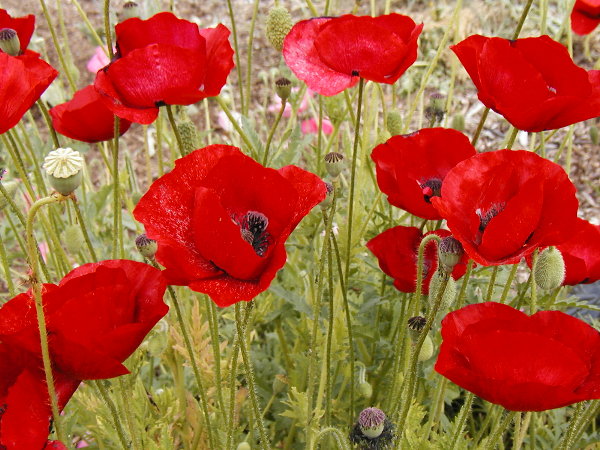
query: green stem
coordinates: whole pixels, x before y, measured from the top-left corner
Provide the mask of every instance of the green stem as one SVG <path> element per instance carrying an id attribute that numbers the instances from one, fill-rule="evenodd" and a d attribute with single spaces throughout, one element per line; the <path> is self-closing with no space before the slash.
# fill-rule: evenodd
<path id="1" fill-rule="evenodd" d="M 460 291 L 458 297 L 456 301 L 456 310 L 462 308 L 464 301 L 469 281 L 472 274 L 474 263 L 470 258 L 467 262 L 467 269 L 465 274 L 463 277 Z"/>
<path id="2" fill-rule="evenodd" d="M 451 440 L 451 444 L 448 450 L 454 450 L 456 447 L 463 432 L 464 428 L 467 418 L 471 411 L 471 408 L 474 397 L 474 393 L 469 392 L 466 397 L 464 403 L 456 420 L 455 430 L 452 436 Z"/>
<path id="3" fill-rule="evenodd" d="M 236 23 L 231 0 L 227 0 L 227 4 L 229 16 L 231 21 L 231 27 L 233 39 L 234 49 L 234 53 L 236 61 L 236 67 L 238 78 L 238 87 L 240 94 L 241 111 L 245 111 L 245 99 L 243 85 L 242 71 L 240 61 L 240 56 Z M 234 121 L 232 119 L 232 124 Z"/>
<path id="4" fill-rule="evenodd" d="M 168 119 L 175 137 L 178 147 L 180 153 L 182 157 L 186 156 L 184 145 L 180 134 L 173 114 L 171 105 L 166 105 L 166 109 L 168 117 Z"/>
<path id="5" fill-rule="evenodd" d="M 512 41 L 518 38 L 523 27 L 526 18 L 532 5 L 533 1 L 534 0 L 528 0 L 527 4 L 526 4 L 522 14 L 520 18 L 514 33 L 512 37 Z"/>
<path id="6" fill-rule="evenodd" d="M 334 427 L 328 427 L 320 430 L 316 435 L 315 440 L 313 444 L 310 448 L 312 450 L 316 450 L 321 439 L 328 435 L 332 435 L 336 442 L 337 447 L 342 450 L 350 450 L 351 448 L 344 433 L 343 433 L 338 429 Z"/>
<path id="7" fill-rule="evenodd" d="M 489 107 L 486 107 L 483 112 L 479 122 L 477 128 L 471 141 L 471 145 L 475 146 L 478 140 L 483 129 L 483 127 L 487 119 L 490 109 Z"/>
<path id="8" fill-rule="evenodd" d="M 354 207 L 354 196 L 356 176 L 356 171 L 358 150 L 360 123 L 362 108 L 362 101 L 365 82 L 363 78 L 360 78 L 358 91 L 357 108 L 356 119 L 354 123 L 354 139 L 352 156 L 351 177 L 348 207 L 348 227 L 346 243 L 347 244 L 346 255 L 344 283 L 348 287 L 350 263 L 352 252 L 352 227 Z"/>
<path id="9" fill-rule="evenodd" d="M 426 247 L 430 242 L 434 241 L 438 244 L 441 239 L 440 237 L 434 234 L 430 234 L 422 239 L 418 249 L 417 268 L 416 285 L 415 292 L 413 297 L 412 304 L 411 317 L 419 314 L 420 310 L 420 305 L 421 299 L 423 278 L 424 262 L 424 255 Z"/>
<path id="10" fill-rule="evenodd" d="M 530 311 L 530 314 L 533 314 L 537 312 L 537 286 L 535 278 L 535 273 L 539 252 L 540 251 L 536 248 L 533 253 L 532 258 L 532 265 L 530 273 L 531 285 Z"/>
<path id="11" fill-rule="evenodd" d="M 0 234 L 0 261 L 2 265 L 4 271 L 9 293 L 9 297 L 12 298 L 15 296 L 15 287 L 11 277 L 9 261 L 8 262 L 6 251 L 3 240 L 2 236 Z"/>
<path id="12" fill-rule="evenodd" d="M 129 449 L 130 447 L 127 441 L 120 417 L 116 407 L 103 383 L 106 381 L 102 380 L 95 380 L 94 383 L 96 387 L 99 391 L 102 398 L 108 407 L 112 417 L 117 434 L 122 445 L 123 449 Z"/>
<path id="13" fill-rule="evenodd" d="M 571 419 L 568 427 L 558 448 L 560 450 L 568 450 L 575 447 L 574 437 L 585 408 L 585 402 L 579 402 L 576 406 Z"/>
<path id="14" fill-rule="evenodd" d="M 110 60 L 113 56 L 113 51 L 112 36 L 110 22 L 110 0 L 104 0 L 104 8 L 103 12 L 104 20 L 104 27 L 106 44 L 107 50 L 107 54 Z"/>
<path id="15" fill-rule="evenodd" d="M 235 314 L 237 331 L 239 336 L 240 348 L 245 369 L 249 393 L 254 413 L 254 417 L 258 426 L 259 432 L 261 449 L 265 450 L 269 450 L 270 446 L 270 442 L 266 432 L 258 400 L 256 389 L 256 384 L 253 371 L 246 340 L 246 330 L 243 323 L 239 302 L 235 304 Z M 253 304 L 249 303 L 245 306 L 247 310 L 251 309 Z"/>
<path id="16" fill-rule="evenodd" d="M 131 411 L 130 404 L 131 399 L 127 397 L 127 393 L 125 384 L 122 377 L 118 377 L 119 388 L 123 404 L 123 410 L 125 418 L 132 440 L 132 446 L 133 450 L 137 450 L 140 449 L 139 443 L 137 436 L 135 428 Z"/>
<path id="17" fill-rule="evenodd" d="M 57 134 L 54 128 L 47 108 L 44 102 L 40 99 L 38 99 L 37 104 L 42 114 L 50 132 L 51 137 L 55 148 L 60 148 L 60 145 Z"/>
<path id="18" fill-rule="evenodd" d="M 506 413 L 504 418 L 500 423 L 492 432 L 491 436 L 487 442 L 485 450 L 492 450 L 496 447 L 497 441 L 501 439 L 502 436 L 511 423 L 515 417 L 517 413 L 516 411 L 510 411 Z"/>
<path id="19" fill-rule="evenodd" d="M 404 426 L 413 398 L 415 390 L 418 364 L 418 357 L 423 344 L 428 334 L 432 327 L 434 321 L 441 306 L 444 292 L 448 283 L 449 275 L 444 273 L 444 279 L 436 298 L 433 307 L 428 314 L 426 324 L 420 332 L 419 337 L 412 350 L 410 361 L 408 382 L 406 384 L 406 395 L 400 398 L 402 405 L 397 423 L 399 430 L 404 430 Z"/>
<path id="20" fill-rule="evenodd" d="M 509 136 L 508 137 L 507 142 L 505 148 L 508 149 L 512 149 L 514 143 L 519 131 L 519 129 L 515 127 L 511 127 L 511 131 Z"/>
<path id="21" fill-rule="evenodd" d="M 240 137 L 242 139 L 253 156 L 256 157 L 257 151 L 254 147 L 252 143 L 244 131 L 243 131 L 238 122 L 233 116 L 229 108 L 223 99 L 219 96 L 214 97 L 217 102 L 226 115 L 228 117 L 234 128 Z"/>
<path id="22" fill-rule="evenodd" d="M 511 270 L 507 279 L 504 286 L 500 301 L 500 303 L 505 303 L 512 284 L 517 272 L 519 264 L 517 263 L 518 264 L 513 264 Z"/>
<path id="23" fill-rule="evenodd" d="M 495 286 L 495 283 L 498 271 L 498 266 L 494 266 L 491 276 L 489 280 L 488 288 L 486 294 L 486 298 L 485 296 L 486 301 L 492 301 L 492 298 Z"/>
<path id="24" fill-rule="evenodd" d="M 263 167 L 267 165 L 268 156 L 271 143 L 273 137 L 276 129 L 283 115 L 287 101 L 287 99 L 281 99 L 281 106 L 275 121 L 270 129 L 268 137 L 266 143 L 262 163 Z"/>
<path id="25" fill-rule="evenodd" d="M 246 101 L 241 103 L 243 104 L 242 112 L 244 116 L 248 116 L 248 112 L 249 106 L 251 102 L 251 95 L 252 91 L 251 86 L 252 62 L 253 46 L 254 34 L 256 19 L 258 11 L 259 1 L 261 0 L 255 0 L 254 3 L 252 17 L 250 25 L 249 33 L 248 42 L 246 49 L 247 53 L 247 59 L 246 76 L 245 80 L 246 84 L 246 88 L 245 92 L 246 96 Z M 244 94 L 241 90 L 239 94 Z M 241 78 L 240 83 L 241 85 Z"/>
<path id="26" fill-rule="evenodd" d="M 74 207 L 78 222 L 82 231 L 85 241 L 91 256 L 93 262 L 97 262 L 98 260 L 94 249 L 92 244 L 80 209 L 77 200 L 72 196 L 72 202 Z"/>
<path id="27" fill-rule="evenodd" d="M 576 443 L 578 441 L 588 425 L 594 419 L 600 414 L 600 401 L 596 400 L 592 400 L 587 410 L 583 414 L 578 422 L 576 431 L 573 436 L 573 443 Z"/>
<path id="28" fill-rule="evenodd" d="M 335 306 L 334 299 L 333 274 L 333 267 L 331 245 L 330 245 L 327 257 L 328 261 L 329 308 L 328 329 L 326 341 L 326 369 L 325 386 L 326 390 L 325 411 L 326 425 L 331 426 L 331 400 L 332 396 L 331 361 L 331 355 L 333 335 L 334 310 Z M 352 371 L 352 379 L 354 375 Z"/>
<path id="29" fill-rule="evenodd" d="M 114 124 L 115 136 L 113 140 L 113 171 L 112 169 L 113 180 L 113 258 L 124 258 L 122 241 L 122 231 L 121 212 L 120 191 L 119 168 L 119 135 L 120 119 L 115 115 Z"/>
<path id="30" fill-rule="evenodd" d="M 41 350 L 46 381 L 54 423 L 59 440 L 66 442 L 66 436 L 63 429 L 58 404 L 58 399 L 54 382 L 49 350 L 48 340 L 42 295 L 42 286 L 37 277 L 38 264 L 37 262 L 36 243 L 33 232 L 33 224 L 35 216 L 39 209 L 45 205 L 66 200 L 68 197 L 58 194 L 53 196 L 43 198 L 36 201 L 28 212 L 26 224 L 26 232 L 28 252 L 28 260 L 31 270 L 31 279 L 33 283 L 32 289 L 33 291 L 41 346 Z"/>
<path id="31" fill-rule="evenodd" d="M 205 306 L 209 320 L 211 340 L 215 365 L 215 385 L 217 392 L 217 399 L 221 416 L 224 423 L 226 419 L 225 414 L 225 405 L 222 390 L 221 365 L 221 359 L 219 335 L 218 322 L 218 314 L 215 303 L 210 300 L 211 299 L 204 295 Z"/>

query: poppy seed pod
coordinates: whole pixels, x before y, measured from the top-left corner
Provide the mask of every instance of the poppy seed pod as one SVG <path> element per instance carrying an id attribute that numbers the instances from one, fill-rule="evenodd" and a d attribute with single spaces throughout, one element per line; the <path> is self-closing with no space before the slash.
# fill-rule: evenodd
<path id="1" fill-rule="evenodd" d="M 408 319 L 407 325 L 409 329 L 409 334 L 412 341 L 416 341 L 418 338 L 422 329 L 423 329 L 426 323 L 425 317 L 421 316 L 416 316 Z"/>
<path id="2" fill-rule="evenodd" d="M 276 93 L 281 100 L 284 101 L 288 99 L 291 93 L 291 81 L 284 77 L 278 79 L 275 83 L 275 87 Z"/>
<path id="3" fill-rule="evenodd" d="M 371 439 L 377 438 L 383 432 L 386 416 L 384 412 L 377 408 L 370 407 L 363 410 L 359 415 L 358 422 L 360 429 L 363 435 Z"/>
<path id="4" fill-rule="evenodd" d="M 127 1 L 123 6 L 119 15 L 120 21 L 124 21 L 131 18 L 141 17 L 141 9 L 139 4 L 133 1 Z"/>
<path id="5" fill-rule="evenodd" d="M 441 240 L 438 246 L 438 256 L 440 263 L 440 267 L 447 272 L 451 273 L 453 269 L 461 260 L 464 254 L 464 250 L 461 243 L 458 240 L 451 236 L 447 236 Z"/>
<path id="6" fill-rule="evenodd" d="M 58 148 L 47 155 L 44 161 L 43 167 L 49 176 L 49 180 L 51 185 L 56 191 L 65 196 L 70 195 L 81 183 L 84 158 L 78 152 L 68 148 Z"/>
<path id="7" fill-rule="evenodd" d="M 10 28 L 2 28 L 0 31 L 0 50 L 12 56 L 18 56 L 21 52 L 21 48 L 20 41 L 17 33 L 14 29 Z"/>
<path id="8" fill-rule="evenodd" d="M 288 10 L 284 7 L 273 7 L 269 11 L 266 22 L 266 36 L 270 44 L 278 51 L 282 51 L 284 39 L 291 29 L 293 25 L 291 16 Z"/>
<path id="9" fill-rule="evenodd" d="M 539 288 L 549 290 L 554 289 L 560 286 L 564 280 L 565 276 L 565 264 L 561 252 L 555 247 L 549 247 L 540 253 L 534 269 L 535 281 Z"/>
<path id="10" fill-rule="evenodd" d="M 394 110 L 389 112 L 388 113 L 386 121 L 386 125 L 387 129 L 392 136 L 396 135 L 400 135 L 402 132 L 402 118 L 400 112 Z"/>
<path id="11" fill-rule="evenodd" d="M 140 254 L 146 258 L 153 259 L 157 251 L 158 247 L 157 243 L 155 240 L 148 238 L 146 234 L 140 234 L 135 240 L 135 244 Z"/>
<path id="12" fill-rule="evenodd" d="M 326 164 L 326 169 L 330 176 L 334 178 L 338 177 L 342 170 L 344 165 L 344 156 L 340 153 L 335 152 L 331 152 L 324 156 Z"/>

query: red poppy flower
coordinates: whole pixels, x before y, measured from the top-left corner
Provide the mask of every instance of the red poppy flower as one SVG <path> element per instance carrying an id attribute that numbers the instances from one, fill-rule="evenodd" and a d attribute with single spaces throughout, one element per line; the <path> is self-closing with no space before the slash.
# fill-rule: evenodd
<path id="1" fill-rule="evenodd" d="M 55 384 L 61 410 L 65 406 L 82 379 L 108 378 L 128 373 L 122 362 L 136 349 L 153 326 L 169 310 L 162 300 L 166 285 L 159 270 L 142 263 L 124 260 L 114 260 L 80 266 L 67 274 L 58 285 L 44 284 L 43 299 Z M 13 298 L 0 309 L 0 412 L 0 447 L 5 446 L 7 450 L 42 449 L 47 439 L 51 413 L 43 369 L 34 301 L 30 291 Z"/>
<path id="2" fill-rule="evenodd" d="M 521 411 L 540 411 L 562 407 L 580 401 L 600 398 L 600 333 L 585 322 L 558 311 L 542 311 L 530 316 L 507 305 L 493 302 L 487 302 L 468 306 L 448 314 L 442 321 L 442 345 L 435 367 L 436 371 L 453 382 L 492 403 L 499 404 L 510 410 Z"/>
<path id="3" fill-rule="evenodd" d="M 154 182 L 133 211 L 135 218 L 144 224 L 147 236 L 159 242 L 156 258 L 165 268 L 164 274 L 169 284 L 186 285 L 196 291 L 206 293 L 222 308 L 242 300 L 248 301 L 266 289 L 286 260 L 285 241 L 303 217 L 326 196 L 326 185 L 318 177 L 295 166 L 287 166 L 277 170 L 266 168 L 241 153 L 238 148 L 224 145 L 213 145 L 196 151 L 176 161 L 175 169 Z"/>
<path id="4" fill-rule="evenodd" d="M 397 14 L 390 14 L 376 17 L 347 15 L 334 18 L 326 17 L 310 19 L 299 22 L 292 28 L 284 40 L 283 55 L 286 63 L 298 78 L 304 81 L 310 89 L 326 96 L 332 96 L 356 84 L 360 77 L 377 82 L 392 84 L 415 62 L 417 54 L 417 40 L 424 25 L 417 25 L 410 17 Z"/>
<path id="5" fill-rule="evenodd" d="M 575 224 L 571 230 L 570 238 L 555 247 L 561 252 L 565 265 L 565 278 L 562 285 L 573 285 L 591 283 L 600 280 L 600 226 L 592 224 L 583 219 L 577 218 Z M 531 268 L 532 260 L 531 255 L 526 258 L 528 264 Z"/>
<path id="6" fill-rule="evenodd" d="M 574 64 L 566 48 L 561 44 L 546 36 L 513 40 L 486 37 L 475 35 L 451 47 L 467 71 L 478 90 L 478 97 L 485 105 L 502 115 L 515 127 L 525 131 L 534 132 L 559 128 L 595 117 L 600 116 L 600 70 L 592 70 L 588 72 Z"/>
<path id="7" fill-rule="evenodd" d="M 396 226 L 383 232 L 370 240 L 365 246 L 377 257 L 379 265 L 382 271 L 394 279 L 394 285 L 399 291 L 410 293 L 415 291 L 416 284 L 418 248 L 423 238 L 430 234 L 435 234 L 443 238 L 451 235 L 449 231 L 441 229 L 430 232 L 423 235 L 419 229 L 415 227 Z M 437 268 L 437 246 L 431 242 L 425 247 L 422 292 L 426 294 L 429 292 L 429 283 Z M 456 280 L 463 276 L 466 270 L 467 257 L 463 256 L 462 260 L 455 266 L 451 276 Z"/>
<path id="8" fill-rule="evenodd" d="M 466 136 L 456 130 L 440 128 L 429 128 L 407 135 L 394 136 L 383 144 L 377 146 L 372 152 L 371 157 L 376 165 L 377 180 L 379 187 L 387 196 L 390 203 L 415 215 L 427 219 L 438 220 L 442 218 L 431 203 L 431 197 L 440 195 L 443 180 L 446 175 L 457 163 L 474 155 L 476 151 Z"/>
<path id="9" fill-rule="evenodd" d="M 432 197 L 432 203 L 445 219 L 454 237 L 459 240 L 470 257 L 478 263 L 486 266 L 515 263 L 538 247 L 560 244 L 570 237 L 575 222 L 578 205 L 574 186 L 561 166 L 528 151 L 499 150 L 476 155 L 457 164 L 447 175 L 442 186 L 441 197 Z"/>
<path id="10" fill-rule="evenodd" d="M 571 15 L 571 27 L 574 32 L 580 35 L 585 35 L 591 33 L 597 26 L 600 22 L 600 0 L 577 0 L 574 5 Z"/>
<path id="11" fill-rule="evenodd" d="M 70 101 L 53 107 L 49 112 L 51 116 L 53 125 L 56 131 L 72 139 L 90 143 L 108 140 L 114 138 L 114 114 L 106 106 L 101 96 L 95 89 L 92 84 L 75 93 Z M 131 122 L 121 118 L 120 123 L 120 135 L 124 134 L 130 127 Z"/>
<path id="12" fill-rule="evenodd" d="M 15 31 L 19 39 L 20 45 L 21 53 L 25 53 L 34 30 L 35 22 L 35 16 L 30 14 L 24 17 L 12 18 L 5 9 L 0 9 L 0 29 L 11 29 Z"/>
<path id="13" fill-rule="evenodd" d="M 95 87 L 104 97 L 108 107 L 119 117 L 138 123 L 149 124 L 157 118 L 159 106 L 167 104 L 187 105 L 195 103 L 204 98 L 218 95 L 233 67 L 233 51 L 228 40 L 229 30 L 220 23 L 216 28 L 199 29 L 197 25 L 177 17 L 167 11 L 156 15 L 147 20 L 132 18 L 116 25 L 117 54 L 112 63 L 97 72 Z"/>
<path id="14" fill-rule="evenodd" d="M 38 99 L 58 74 L 56 70 L 39 58 L 39 54 L 26 49 L 33 31 L 35 17 L 30 15 L 22 18 L 11 18 L 4 10 L 0 10 L 0 29 L 9 28 L 17 32 L 20 42 L 21 54 L 17 56 L 12 56 L 0 50 L 0 135 L 15 126 L 26 112 Z"/>

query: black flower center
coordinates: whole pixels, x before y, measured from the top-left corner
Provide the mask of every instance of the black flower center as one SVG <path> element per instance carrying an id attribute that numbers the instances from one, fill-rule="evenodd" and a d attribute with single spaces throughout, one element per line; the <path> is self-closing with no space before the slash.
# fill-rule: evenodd
<path id="1" fill-rule="evenodd" d="M 496 216 L 504 209 L 505 205 L 504 203 L 495 203 L 485 212 L 480 209 L 477 209 L 476 212 L 480 219 L 479 231 L 483 232 L 491 220 Z"/>
<path id="2" fill-rule="evenodd" d="M 250 211 L 234 220 L 239 226 L 242 238 L 251 245 L 257 255 L 263 257 L 270 243 L 271 236 L 266 230 L 269 222 L 267 217 L 262 213 L 254 211 Z"/>
<path id="3" fill-rule="evenodd" d="M 435 196 L 441 196 L 442 180 L 437 178 L 432 178 L 421 184 L 421 186 L 425 202 L 431 203 L 431 198 Z"/>

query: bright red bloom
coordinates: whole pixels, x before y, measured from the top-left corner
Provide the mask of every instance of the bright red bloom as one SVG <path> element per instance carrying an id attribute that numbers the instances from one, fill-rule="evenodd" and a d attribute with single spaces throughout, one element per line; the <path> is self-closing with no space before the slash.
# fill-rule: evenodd
<path id="1" fill-rule="evenodd" d="M 233 51 L 228 40 L 230 31 L 220 23 L 216 28 L 199 29 L 197 25 L 177 17 L 168 12 L 162 12 L 145 21 L 134 17 L 116 25 L 117 53 L 114 61 L 96 74 L 95 87 L 104 97 L 108 106 L 117 116 L 134 122 L 146 124 L 152 123 L 158 115 L 158 107 L 166 104 L 187 105 L 195 103 L 204 98 L 218 95 L 233 67 Z"/>
<path id="2" fill-rule="evenodd" d="M 70 101 L 53 107 L 49 112 L 51 116 L 53 125 L 56 131 L 72 139 L 90 143 L 109 140 L 114 138 L 114 114 L 106 106 L 101 96 L 96 90 L 92 84 L 75 93 Z M 121 118 L 120 123 L 120 136 L 130 128 L 131 122 Z"/>
<path id="3" fill-rule="evenodd" d="M 25 17 L 13 18 L 4 9 L 0 9 L 0 30 L 6 28 L 14 30 L 16 32 L 19 39 L 21 52 L 25 53 L 34 30 L 35 22 L 35 16 L 31 14 Z"/>
<path id="4" fill-rule="evenodd" d="M 379 187 L 388 197 L 388 201 L 393 205 L 403 209 L 419 217 L 432 220 L 438 220 L 442 218 L 431 203 L 431 197 L 440 195 L 442 183 L 446 175 L 457 163 L 474 155 L 476 151 L 466 136 L 456 130 L 441 128 L 430 128 L 420 130 L 411 134 L 394 136 L 386 142 L 375 147 L 370 156 L 376 165 L 377 180 Z"/>
<path id="5" fill-rule="evenodd" d="M 470 305 L 448 314 L 442 321 L 442 345 L 435 367 L 436 371 L 453 382 L 492 403 L 499 404 L 510 410 L 521 411 L 540 411 L 562 407 L 580 401 L 600 398 L 600 333 L 585 322 L 558 311 L 542 311 L 530 316 L 507 305 L 493 302 Z"/>
<path id="6" fill-rule="evenodd" d="M 333 18 L 326 17 L 310 19 L 299 22 L 292 28 L 284 40 L 283 55 L 286 63 L 298 78 L 304 81 L 310 89 L 326 96 L 332 96 L 356 84 L 360 78 L 377 82 L 392 84 L 415 62 L 417 54 L 417 40 L 424 25 L 417 25 L 410 17 L 397 14 L 390 14 L 376 17 L 347 15 Z"/>
<path id="7" fill-rule="evenodd" d="M 11 56 L 0 50 L 0 135 L 15 126 L 26 112 L 38 99 L 58 74 L 56 70 L 39 58 L 39 54 L 26 49 L 33 32 L 35 18 L 31 15 L 21 18 L 11 18 L 4 10 L 0 10 L 0 28 L 10 28 L 17 32 L 20 42 L 21 54 L 17 56 Z"/>
<path id="8" fill-rule="evenodd" d="M 459 240 L 470 257 L 478 263 L 486 266 L 518 263 L 521 258 L 533 252 L 535 248 L 560 244 L 570 237 L 575 223 L 578 205 L 574 186 L 561 166 L 528 151 L 499 150 L 476 155 L 458 164 L 449 172 L 444 180 L 441 197 L 432 197 L 432 203 L 445 219 L 454 237 Z"/>
<path id="9" fill-rule="evenodd" d="M 583 219 L 577 218 L 575 224 L 571 230 L 570 238 L 556 247 L 562 254 L 565 265 L 565 278 L 562 285 L 573 285 L 591 283 L 600 280 L 600 226 L 592 224 Z M 531 255 L 526 258 L 528 264 L 531 268 L 532 260 Z"/>
<path id="10" fill-rule="evenodd" d="M 301 220 L 317 204 L 326 197 L 326 185 L 318 177 L 295 166 L 287 166 L 277 170 L 266 168 L 241 153 L 238 148 L 224 145 L 213 145 L 196 151 L 176 161 L 175 169 L 154 182 L 133 211 L 135 218 L 144 224 L 147 236 L 158 242 L 157 260 L 166 268 L 163 272 L 169 284 L 186 285 L 195 291 L 207 293 L 217 305 L 224 307 L 243 300 L 248 301 L 266 289 L 286 260 L 285 240 Z"/>
<path id="11" fill-rule="evenodd" d="M 446 230 L 441 229 L 424 234 L 416 227 L 397 226 L 383 232 L 370 240 L 365 246 L 377 257 L 379 265 L 382 271 L 394 279 L 394 285 L 399 291 L 410 293 L 415 291 L 416 284 L 418 248 L 423 238 L 430 234 L 435 234 L 443 238 L 452 235 Z M 426 295 L 429 291 L 429 283 L 437 268 L 437 246 L 431 242 L 426 245 L 424 256 L 424 268 L 422 290 Z M 463 256 L 462 260 L 455 266 L 452 275 L 455 280 L 463 276 L 466 270 L 467 257 Z"/>
<path id="12" fill-rule="evenodd" d="M 580 35 L 585 35 L 590 33 L 597 27 L 600 22 L 600 0 L 577 0 L 574 5 L 571 15 L 571 27 L 574 32 Z"/>
<path id="13" fill-rule="evenodd" d="M 592 70 L 588 72 L 574 64 L 566 48 L 547 36 L 519 39 L 513 41 L 499 38 L 489 38 L 478 35 L 474 35 L 451 47 L 467 71 L 478 90 L 478 97 L 485 105 L 502 115 L 513 125 L 519 129 L 532 132 L 561 128 L 581 121 L 600 116 L 600 70 Z"/>
<path id="14" fill-rule="evenodd" d="M 129 373 L 122 363 L 141 343 L 148 332 L 169 310 L 162 300 L 166 285 L 159 270 L 142 263 L 125 260 L 111 260 L 78 267 L 65 276 L 58 285 L 45 284 L 43 288 L 43 300 L 49 339 L 49 346 L 60 410 L 64 407 L 83 379 L 109 378 Z M 42 449 L 47 439 L 51 413 L 43 368 L 34 300 L 30 291 L 15 297 L 0 308 L 0 447 L 5 446 L 7 450 Z"/>

